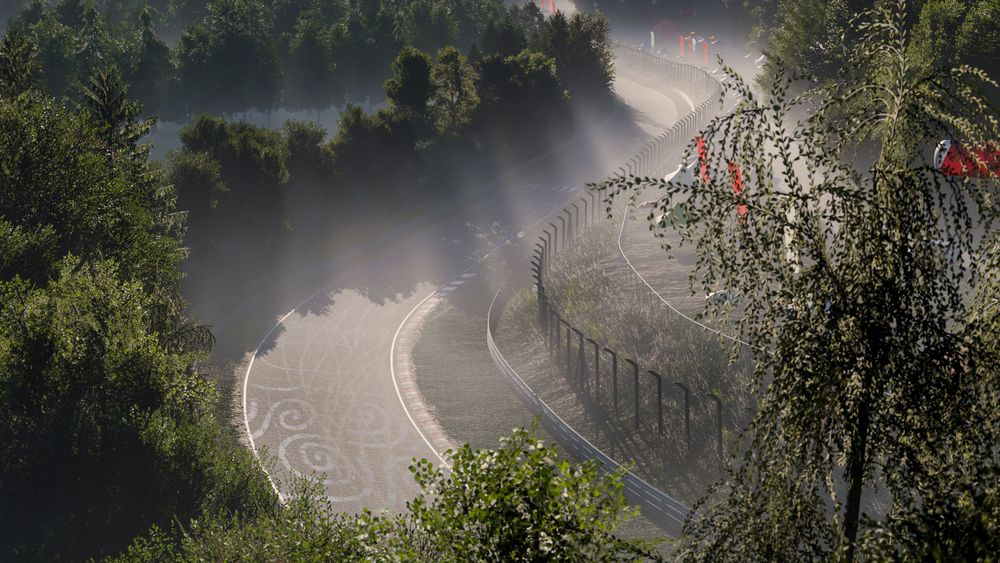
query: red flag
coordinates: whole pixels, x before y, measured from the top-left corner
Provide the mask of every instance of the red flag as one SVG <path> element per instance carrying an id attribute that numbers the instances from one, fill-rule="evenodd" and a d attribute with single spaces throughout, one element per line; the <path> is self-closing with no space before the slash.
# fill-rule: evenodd
<path id="1" fill-rule="evenodd" d="M 747 214 L 747 206 L 743 203 L 744 199 L 742 193 L 744 187 L 740 168 L 735 162 L 727 161 L 729 171 L 732 181 L 732 188 L 737 201 L 737 212 L 741 218 L 745 217 Z"/>
<path id="2" fill-rule="evenodd" d="M 708 172 L 707 151 L 706 144 L 702 136 L 696 136 L 696 143 L 700 168 L 700 175 L 703 182 L 707 183 L 711 180 Z"/>

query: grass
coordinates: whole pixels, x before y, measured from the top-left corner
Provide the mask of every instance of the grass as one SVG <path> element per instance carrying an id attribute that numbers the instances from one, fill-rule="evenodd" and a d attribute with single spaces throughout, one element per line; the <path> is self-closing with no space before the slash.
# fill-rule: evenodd
<path id="1" fill-rule="evenodd" d="M 711 393 L 723 398 L 724 445 L 730 449 L 739 430 L 750 421 L 754 399 L 748 390 L 753 360 L 746 354 L 736 354 L 715 335 L 687 321 L 662 304 L 651 300 L 644 292 L 637 293 L 619 258 L 617 245 L 618 223 L 598 222 L 553 259 L 546 281 L 547 297 L 563 317 L 589 337 L 619 353 L 617 407 L 611 399 L 611 355 L 601 352 L 599 389 L 580 387 L 574 372 L 566 373 L 564 332 L 560 358 L 550 352 L 537 325 L 537 302 L 533 291 L 525 291 L 511 299 L 499 326 L 498 344 L 514 367 L 570 425 L 619 462 L 632 463 L 637 474 L 686 503 L 694 503 L 721 474 L 717 451 L 715 403 L 706 397 Z M 690 388 L 691 448 L 688 452 L 685 436 L 682 392 L 675 381 Z M 661 435 L 657 427 L 657 390 L 655 380 L 646 370 L 654 370 L 662 375 L 662 407 L 664 428 Z M 640 383 L 638 396 L 639 428 L 635 428 L 636 397 L 631 369 L 623 360 L 627 357 L 639 364 Z M 587 374 L 593 382 L 594 359 L 592 346 L 586 343 Z M 576 366 L 577 346 L 574 335 L 572 362 Z M 665 277 L 673 280 L 677 292 L 677 274 L 673 273 Z M 642 266 L 647 270 L 654 269 L 649 259 Z M 669 264 L 663 251 L 661 268 Z M 688 307 L 696 305 L 698 300 L 689 300 Z"/>

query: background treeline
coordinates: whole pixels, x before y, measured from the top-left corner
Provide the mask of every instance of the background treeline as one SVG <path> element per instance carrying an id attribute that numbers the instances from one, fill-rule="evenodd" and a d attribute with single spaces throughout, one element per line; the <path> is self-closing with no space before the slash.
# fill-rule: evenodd
<path id="1" fill-rule="evenodd" d="M 495 174 L 493 157 L 503 155 L 501 167 L 568 136 L 577 114 L 607 115 L 611 102 L 612 64 L 607 20 L 599 15 L 545 16 L 534 3 L 506 8 L 498 0 L 383 2 L 344 0 L 218 0 L 211 2 L 182 2 L 64 0 L 52 5 L 35 0 L 10 21 L 4 57 L 31 62 L 43 91 L 71 105 L 86 101 L 88 84 L 97 80 L 120 106 L 137 101 L 140 114 L 188 123 L 180 132 L 181 147 L 166 158 L 167 177 L 176 189 L 179 210 L 187 213 L 187 287 L 207 318 L 232 306 L 220 294 L 237 298 L 240 292 L 216 290 L 257 275 L 280 256 L 287 265 L 294 254 L 307 255 L 318 245 L 347 244 L 344 234 L 362 236 L 386 223 L 397 224 L 415 204 L 446 200 L 473 179 Z M 327 131 L 314 122 L 288 121 L 275 130 L 230 120 L 251 111 L 268 112 L 277 108 L 320 112 L 333 105 L 340 111 L 336 130 Z M 176 34 L 172 47 L 160 34 Z"/>
<path id="2" fill-rule="evenodd" d="M 594 48 L 586 40 L 571 44 L 568 27 L 592 28 L 588 19 L 548 26 L 535 4 L 505 9 L 500 0 L 421 0 L 402 2 L 345 0 L 61 0 L 52 5 L 43 0 L 32 0 L 8 25 L 29 35 L 37 47 L 47 91 L 57 97 L 76 95 L 95 68 L 117 67 L 131 88 L 131 95 L 143 103 L 145 114 L 180 123 L 199 113 L 238 114 L 253 110 L 267 113 L 277 108 L 321 111 L 348 101 L 376 103 L 382 99 L 382 83 L 390 74 L 390 64 L 403 46 L 411 46 L 430 54 L 447 45 L 465 52 L 509 56 L 528 48 L 557 60 L 561 82 L 578 97 L 602 96 L 600 84 L 589 83 L 594 73 L 578 74 L 572 66 Z"/>

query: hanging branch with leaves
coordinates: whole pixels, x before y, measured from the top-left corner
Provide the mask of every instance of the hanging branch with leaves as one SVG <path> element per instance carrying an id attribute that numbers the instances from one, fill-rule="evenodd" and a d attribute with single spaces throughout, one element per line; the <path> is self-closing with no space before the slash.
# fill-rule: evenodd
<path id="1" fill-rule="evenodd" d="M 678 230 L 682 244 L 696 245 L 698 259 L 691 286 L 709 292 L 723 289 L 739 298 L 740 316 L 734 327 L 742 339 L 765 351 L 758 355 L 754 384 L 761 399 L 756 417 L 745 433 L 729 479 L 704 500 L 687 526 L 686 553 L 708 560 L 754 557 L 764 560 L 843 557 L 852 561 L 863 514 L 871 525 L 933 495 L 940 473 L 937 467 L 958 452 L 985 451 L 972 443 L 992 439 L 975 432 L 992 413 L 978 407 L 981 389 L 976 383 L 989 370 L 987 337 L 970 320 L 970 289 L 997 274 L 982 270 L 983 237 L 997 217 L 995 178 L 945 177 L 929 161 L 939 139 L 955 139 L 974 145 L 1000 140 L 996 114 L 981 89 L 997 85 L 979 69 L 910 64 L 904 0 L 898 0 L 858 15 L 852 23 L 861 38 L 840 80 L 793 95 L 802 79 L 781 74 L 762 97 L 738 77 L 725 87 L 743 100 L 733 111 L 714 120 L 702 132 L 708 174 L 689 183 L 621 176 L 593 186 L 612 195 L 655 191 L 659 201 L 649 217 L 652 231 Z M 726 323 L 732 303 L 712 305 L 705 313 Z M 690 219 L 679 225 L 662 219 L 680 204 Z M 697 145 L 693 140 L 683 157 L 686 162 Z M 734 175 L 739 173 L 740 189 L 733 191 Z"/>

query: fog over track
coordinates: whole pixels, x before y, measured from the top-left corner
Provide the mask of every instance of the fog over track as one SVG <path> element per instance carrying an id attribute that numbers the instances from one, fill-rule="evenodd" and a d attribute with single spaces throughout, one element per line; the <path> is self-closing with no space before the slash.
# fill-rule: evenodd
<path id="1" fill-rule="evenodd" d="M 337 511 L 356 511 L 362 509 L 401 511 L 418 490 L 408 469 L 413 457 L 440 461 L 438 450 L 448 437 L 433 435 L 433 415 L 421 401 L 418 389 L 407 378 L 406 353 L 419 329 L 420 310 L 446 301 L 484 318 L 496 287 L 513 273 L 524 270 L 533 237 L 524 234 L 550 213 L 582 194 L 583 183 L 599 179 L 633 153 L 645 139 L 644 130 L 661 129 L 677 119 L 678 110 L 686 111 L 688 101 L 676 92 L 659 93 L 625 78 L 616 80 L 616 91 L 633 103 L 641 126 L 623 134 L 599 126 L 501 179 L 484 179 L 482 184 L 496 184 L 480 199 L 468 202 L 379 247 L 370 260 L 355 259 L 348 270 L 329 269 L 311 285 L 322 288 L 285 315 L 264 336 L 245 371 L 242 400 L 247 433 L 254 448 L 277 458 L 274 476 L 280 488 L 292 474 L 325 474 L 326 489 Z M 384 286 L 387 280 L 400 280 L 397 286 L 409 288 L 387 298 L 365 292 L 366 283 Z"/>

